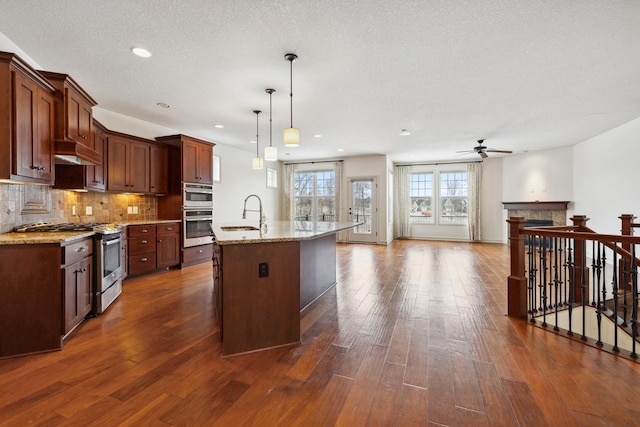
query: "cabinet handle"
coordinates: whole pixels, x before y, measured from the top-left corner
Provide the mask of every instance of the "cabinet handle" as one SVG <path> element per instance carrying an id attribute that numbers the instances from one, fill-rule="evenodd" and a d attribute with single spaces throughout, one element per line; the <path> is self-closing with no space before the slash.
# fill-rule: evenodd
<path id="1" fill-rule="evenodd" d="M 141 257 L 140 262 L 146 262 L 149 260 L 145 257 L 143 258 L 142 259 Z"/>
<path id="2" fill-rule="evenodd" d="M 149 242 L 146 240 L 141 240 L 140 243 L 142 244 L 146 244 Z"/>
<path id="3" fill-rule="evenodd" d="M 147 229 L 144 229 L 140 230 L 140 233 L 146 233 L 149 231 Z"/>
<path id="4" fill-rule="evenodd" d="M 204 252 L 202 250 L 198 250 L 197 252 L 198 254 L 202 254 Z"/>
<path id="5" fill-rule="evenodd" d="M 158 239 L 157 242 L 160 243 L 163 241 L 160 239 Z"/>
<path id="6" fill-rule="evenodd" d="M 171 231 L 174 229 L 171 227 L 167 227 L 166 229 L 167 231 Z"/>
<path id="7" fill-rule="evenodd" d="M 76 249 L 76 252 L 82 252 L 87 250 L 86 247 L 80 247 Z"/>

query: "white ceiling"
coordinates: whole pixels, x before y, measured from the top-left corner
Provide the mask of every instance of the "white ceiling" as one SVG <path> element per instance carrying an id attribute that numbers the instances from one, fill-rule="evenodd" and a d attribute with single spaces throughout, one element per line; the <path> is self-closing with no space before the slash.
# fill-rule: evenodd
<path id="1" fill-rule="evenodd" d="M 0 31 L 45 69 L 70 74 L 103 108 L 202 138 L 255 151 L 255 109 L 260 109 L 260 145 L 269 141 L 269 98 L 264 88 L 273 87 L 273 142 L 279 149 L 280 160 L 307 160 L 369 154 L 387 154 L 395 161 L 403 162 L 477 159 L 476 153 L 464 157 L 454 152 L 472 148 L 478 138 L 486 138 L 486 146 L 520 152 L 571 145 L 640 117 L 640 1 L 590 0 L 499 0 L 467 1 L 435 0 L 189 0 L 67 0 L 61 1 L 3 0 L 0 15 Z M 293 124 L 301 129 L 302 147 L 286 149 L 282 145 L 282 129 L 289 126 L 289 63 L 283 56 L 290 51 L 300 57 L 293 65 Z M 142 45 L 154 54 L 149 60 L 136 57 L 128 49 Z M 398 136 L 402 128 L 410 131 L 411 136 Z M 158 108 L 157 102 L 171 104 L 169 109 Z M 219 122 L 225 129 L 213 128 Z"/>

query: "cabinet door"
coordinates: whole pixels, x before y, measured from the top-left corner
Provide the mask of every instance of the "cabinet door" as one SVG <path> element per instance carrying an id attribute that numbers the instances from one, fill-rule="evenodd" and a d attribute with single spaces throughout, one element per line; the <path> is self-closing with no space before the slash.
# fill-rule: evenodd
<path id="1" fill-rule="evenodd" d="M 168 149 L 166 146 L 150 145 L 150 193 L 165 194 L 168 192 Z"/>
<path id="2" fill-rule="evenodd" d="M 149 179 L 150 173 L 150 149 L 149 144 L 136 141 L 130 141 L 130 152 L 129 156 L 130 160 L 128 164 L 128 183 L 129 191 L 136 192 L 148 193 L 150 189 Z"/>
<path id="3" fill-rule="evenodd" d="M 197 164 L 199 144 L 191 141 L 183 141 L 182 148 L 182 180 L 186 182 L 198 183 L 200 182 Z"/>
<path id="4" fill-rule="evenodd" d="M 114 136 L 109 136 L 107 144 L 107 189 L 113 191 L 120 191 L 125 192 L 129 191 L 127 179 L 128 156 L 129 146 L 128 141 L 122 138 Z"/>
<path id="5" fill-rule="evenodd" d="M 64 281 L 64 334 L 66 334 L 79 324 L 90 311 L 92 303 L 92 287 L 93 267 L 92 258 L 88 257 L 68 266 L 63 269 Z"/>
<path id="6" fill-rule="evenodd" d="M 204 183 L 211 184 L 213 181 L 213 147 L 209 145 L 205 144 L 199 144 L 200 146 L 198 152 L 198 173 L 200 178 L 199 182 Z"/>
<path id="7" fill-rule="evenodd" d="M 93 135 L 94 149 L 103 156 L 103 164 L 95 166 L 91 165 L 86 165 L 85 184 L 85 188 L 97 191 L 105 191 L 105 164 L 107 161 L 106 148 L 107 142 L 107 138 L 105 134 L 101 132 L 94 132 Z"/>
<path id="8" fill-rule="evenodd" d="M 13 174 L 28 178 L 34 178 L 38 180 L 53 181 L 53 96 L 42 89 L 27 77 L 16 72 L 14 83 L 15 130 L 14 145 L 15 157 L 12 169 Z"/>
<path id="9" fill-rule="evenodd" d="M 77 93 L 72 89 L 66 87 L 65 105 L 67 116 L 66 130 L 68 131 L 66 137 L 92 149 L 91 133 L 92 115 L 92 108 L 84 99 L 81 95 Z"/>
<path id="10" fill-rule="evenodd" d="M 180 261 L 180 244 L 179 233 L 175 232 L 170 234 L 161 234 L 157 235 L 156 254 L 156 258 L 157 268 L 164 268 L 177 265 Z"/>

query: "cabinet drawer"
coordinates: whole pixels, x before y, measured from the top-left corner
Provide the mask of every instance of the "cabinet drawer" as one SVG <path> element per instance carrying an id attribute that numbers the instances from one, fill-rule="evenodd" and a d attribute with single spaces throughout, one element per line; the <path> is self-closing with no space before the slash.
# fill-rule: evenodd
<path id="1" fill-rule="evenodd" d="M 133 237 L 154 236 L 156 233 L 156 225 L 137 225 L 133 226 L 128 226 L 128 237 Z"/>
<path id="2" fill-rule="evenodd" d="M 179 223 L 175 222 L 177 223 L 172 223 L 160 224 L 156 225 L 157 235 L 163 234 L 167 234 L 178 233 L 180 229 L 179 224 Z"/>
<path id="3" fill-rule="evenodd" d="M 196 263 L 204 261 L 211 261 L 213 256 L 213 244 L 208 244 L 210 245 L 205 245 L 187 248 L 184 249 L 183 256 L 183 264 L 189 264 Z"/>
<path id="4" fill-rule="evenodd" d="M 62 259 L 61 264 L 66 265 L 71 264 L 79 260 L 92 255 L 93 253 L 93 239 L 85 239 L 80 241 L 72 243 L 62 248 Z"/>
<path id="5" fill-rule="evenodd" d="M 128 271 L 129 275 L 135 275 L 152 271 L 156 269 L 156 253 L 149 253 L 147 254 L 137 255 L 129 257 L 128 267 Z"/>
<path id="6" fill-rule="evenodd" d="M 128 247 L 129 255 L 139 255 L 149 253 L 156 253 L 156 239 L 155 235 L 150 235 L 146 237 L 130 238 L 128 240 Z"/>

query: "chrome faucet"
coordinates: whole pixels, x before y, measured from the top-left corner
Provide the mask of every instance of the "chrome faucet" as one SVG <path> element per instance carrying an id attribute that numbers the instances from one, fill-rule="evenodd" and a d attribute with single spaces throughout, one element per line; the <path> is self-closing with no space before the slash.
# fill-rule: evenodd
<path id="1" fill-rule="evenodd" d="M 266 232 L 266 221 L 265 223 L 266 218 L 264 217 L 263 212 L 262 203 L 260 197 L 254 194 L 250 194 L 244 201 L 244 206 L 243 208 L 242 219 L 246 219 L 246 212 L 248 211 L 259 212 L 260 218 L 259 224 L 260 232 Z M 259 205 L 259 210 L 255 210 L 247 209 L 246 206 L 248 199 L 252 197 L 254 197 L 258 199 Z"/>

